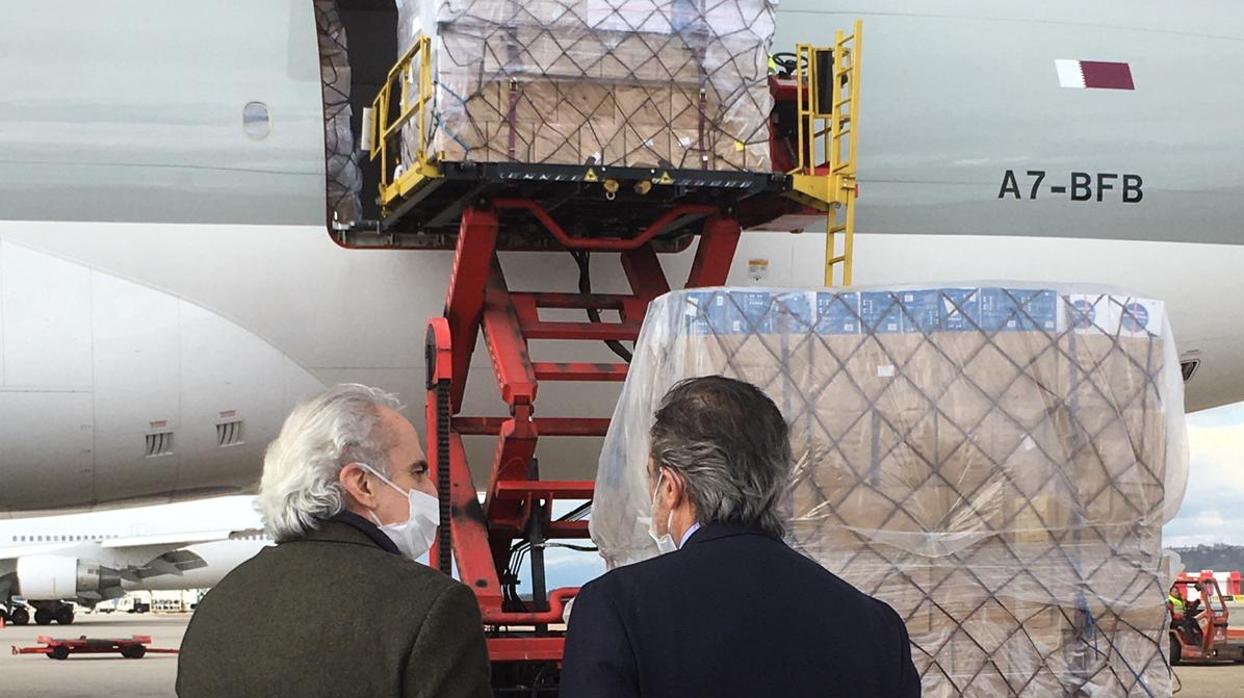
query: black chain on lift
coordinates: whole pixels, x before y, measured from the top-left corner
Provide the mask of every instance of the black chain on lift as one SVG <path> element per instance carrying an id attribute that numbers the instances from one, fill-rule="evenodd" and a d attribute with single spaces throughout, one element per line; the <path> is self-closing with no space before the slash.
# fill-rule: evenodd
<path id="1" fill-rule="evenodd" d="M 436 429 L 435 440 L 435 461 L 437 465 L 437 483 L 440 519 L 441 523 L 437 536 L 438 568 L 446 575 L 452 575 L 451 507 L 450 452 L 449 436 L 450 430 L 450 380 L 442 378 L 434 381 L 437 350 L 434 328 L 428 327 L 425 341 L 426 389 L 431 390 L 435 388 Z"/>

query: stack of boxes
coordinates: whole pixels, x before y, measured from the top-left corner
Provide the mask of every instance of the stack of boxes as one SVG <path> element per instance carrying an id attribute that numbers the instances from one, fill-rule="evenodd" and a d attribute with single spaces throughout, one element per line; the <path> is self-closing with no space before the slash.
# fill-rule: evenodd
<path id="1" fill-rule="evenodd" d="M 762 171 L 770 170 L 768 119 L 773 106 L 766 75 L 774 25 L 774 4 L 769 0 L 541 0 L 519 3 L 508 0 L 407 0 L 399 19 L 399 41 L 405 48 L 421 33 L 432 36 L 435 92 L 427 146 L 444 161 L 513 162 Z M 417 129 L 413 124 L 403 136 L 408 149 L 416 145 Z"/>
<path id="2" fill-rule="evenodd" d="M 887 601 L 905 619 L 927 696 L 1064 695 L 1169 695 L 1161 537 L 1169 482 L 1181 482 L 1186 470 L 1180 373 L 1160 302 L 1107 293 L 994 287 L 841 292 L 685 291 L 661 298 L 651 307 L 602 456 L 592 523 L 593 536 L 610 564 L 624 564 L 651 555 L 644 529 L 634 521 L 646 512 L 647 425 L 662 394 L 679 379 L 718 373 L 753 382 L 772 397 L 789 422 L 796 461 L 787 496 L 788 543 L 864 591 Z"/>

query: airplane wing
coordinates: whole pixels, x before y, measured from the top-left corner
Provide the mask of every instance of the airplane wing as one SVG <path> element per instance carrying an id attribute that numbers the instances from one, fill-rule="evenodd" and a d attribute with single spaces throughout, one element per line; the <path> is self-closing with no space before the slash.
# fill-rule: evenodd
<path id="1" fill-rule="evenodd" d="M 163 574 L 181 575 L 185 571 L 204 567 L 208 564 L 187 546 L 244 538 L 258 535 L 261 531 L 248 529 L 235 531 L 227 530 L 208 531 L 189 534 L 172 534 L 111 539 L 102 541 L 100 563 L 118 571 L 122 577 L 136 581 Z"/>
<path id="2" fill-rule="evenodd" d="M 257 529 L 235 530 L 222 530 L 114 538 L 98 541 L 79 541 L 0 546 L 0 576 L 14 568 L 17 558 L 28 555 L 61 555 L 95 563 L 116 571 L 124 578 L 136 581 L 163 574 L 180 575 L 186 571 L 203 567 L 207 564 L 202 558 L 186 548 L 192 545 L 252 537 L 262 533 Z"/>
<path id="3" fill-rule="evenodd" d="M 223 540 L 228 540 L 234 532 L 229 530 L 219 530 L 193 533 L 182 533 L 126 537 L 108 539 L 101 541 L 101 547 L 106 549 L 121 550 L 153 546 L 165 546 L 182 547 L 193 544 Z"/>

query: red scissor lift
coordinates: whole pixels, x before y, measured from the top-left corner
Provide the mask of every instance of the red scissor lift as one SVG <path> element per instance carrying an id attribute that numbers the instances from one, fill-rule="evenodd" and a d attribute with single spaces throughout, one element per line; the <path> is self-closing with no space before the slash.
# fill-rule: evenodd
<path id="1" fill-rule="evenodd" d="M 538 389 L 541 382 L 622 382 L 627 374 L 626 362 L 535 361 L 527 352 L 530 340 L 619 343 L 636 341 L 649 301 L 671 289 L 657 254 L 683 250 L 700 237 L 685 287 L 724 285 L 742 230 L 787 216 L 830 215 L 830 229 L 845 233 L 846 252 L 827 251 L 827 268 L 842 265 L 844 282 L 849 282 L 850 239 L 854 194 L 854 131 L 851 115 L 858 98 L 859 23 L 851 36 L 840 33 L 832 49 L 799 48 L 783 74 L 770 78 L 775 98 L 772 151 L 776 172 L 740 172 L 522 163 L 439 162 L 423 151 L 398 158 L 400 129 L 408 123 L 423 124 L 431 92 L 429 41 L 419 40 L 396 65 L 373 105 L 372 158 L 380 160 L 382 221 L 374 229 L 345 231 L 338 239 L 349 247 L 453 248 L 454 258 L 443 315 L 429 320 L 426 334 L 428 459 L 441 493 L 442 525 L 430 564 L 456 576 L 476 592 L 486 630 L 498 694 L 520 690 L 529 696 L 562 657 L 565 632 L 557 628 L 575 587 L 546 591 L 542 550 L 545 540 L 589 538 L 587 521 L 551 517 L 553 502 L 592 500 L 594 482 L 541 479 L 534 456 L 539 437 L 602 437 L 608 429 L 608 418 L 536 415 Z M 507 250 L 572 252 L 585 264 L 587 253 L 616 253 L 631 289 L 628 294 L 511 290 L 497 254 Z M 461 414 L 471 356 L 482 333 L 506 415 L 470 416 Z M 486 487 L 478 488 L 468 466 L 463 436 L 495 436 L 496 445 Z M 530 545 L 532 598 L 527 602 L 505 592 L 515 545 Z M 591 320 L 577 322 L 542 320 L 541 309 L 581 309 Z M 616 312 L 618 322 L 604 322 L 599 313 Z M 843 224 L 835 224 L 834 212 L 846 214 Z"/>

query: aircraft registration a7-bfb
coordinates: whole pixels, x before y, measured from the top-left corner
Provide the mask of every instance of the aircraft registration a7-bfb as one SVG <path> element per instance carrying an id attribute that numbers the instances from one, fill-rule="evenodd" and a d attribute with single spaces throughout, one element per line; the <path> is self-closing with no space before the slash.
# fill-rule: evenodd
<path id="1" fill-rule="evenodd" d="M 441 311 L 453 253 L 445 251 L 344 248 L 326 220 L 325 107 L 313 0 L 116 3 L 7 1 L 0 27 L 4 75 L 0 113 L 0 516 L 245 492 L 255 486 L 263 449 L 294 402 L 338 381 L 364 382 L 396 391 L 416 409 L 423 402 L 423 323 Z M 855 282 L 868 285 L 996 279 L 1112 284 L 1165 300 L 1188 374 L 1187 408 L 1194 411 L 1244 399 L 1244 314 L 1236 309 L 1244 264 L 1244 135 L 1234 118 L 1244 104 L 1235 85 L 1244 66 L 1244 22 L 1231 3 L 1111 3 L 875 0 L 857 8 L 817 0 L 784 0 L 778 9 L 775 51 L 801 42 L 826 43 L 858 15 L 869 39 L 863 53 Z M 822 281 L 823 236 L 753 231 L 741 242 L 731 282 L 812 287 Z M 396 55 L 396 15 L 390 0 L 340 0 L 356 72 L 384 74 Z M 597 452 L 589 440 L 540 444 L 545 478 L 591 477 Z M 517 287 L 537 277 L 573 288 L 578 270 L 569 255 L 558 269 L 543 254 L 503 253 L 507 275 Z M 617 385 L 541 391 L 558 413 L 608 416 Z M 501 407 L 487 379 L 467 390 L 473 414 Z M 377 89 L 355 81 L 355 120 Z M 475 464 L 489 463 L 490 439 L 468 443 Z M 663 260 L 671 276 L 690 265 L 688 252 Z M 601 264 L 599 292 L 624 288 Z M 767 259 L 767 277 L 750 278 L 748 259 Z M 555 361 L 559 346 L 532 346 Z M 487 357 L 479 350 L 474 363 L 487 376 Z"/>

